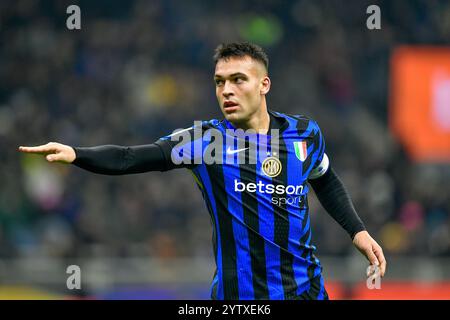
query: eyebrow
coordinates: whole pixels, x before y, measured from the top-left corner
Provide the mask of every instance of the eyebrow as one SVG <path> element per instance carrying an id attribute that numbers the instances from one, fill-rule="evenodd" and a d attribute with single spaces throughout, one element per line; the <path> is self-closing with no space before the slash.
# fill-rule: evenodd
<path id="1" fill-rule="evenodd" d="M 235 72 L 237 73 L 234 73 L 228 76 L 231 77 L 235 77 L 239 76 L 248 77 L 246 74 L 239 72 Z M 221 75 L 214 75 L 214 79 L 223 78 L 225 78 Z"/>

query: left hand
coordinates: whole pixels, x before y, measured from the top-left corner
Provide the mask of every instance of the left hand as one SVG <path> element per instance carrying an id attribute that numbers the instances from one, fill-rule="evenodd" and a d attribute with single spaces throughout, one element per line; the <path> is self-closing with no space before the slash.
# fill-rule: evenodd
<path id="1" fill-rule="evenodd" d="M 367 231 L 360 231 L 355 235 L 353 239 L 353 243 L 358 250 L 368 259 L 371 265 L 377 265 L 380 269 L 380 274 L 382 278 L 385 274 L 386 268 L 386 260 L 383 253 L 381 246 L 371 237 Z"/>

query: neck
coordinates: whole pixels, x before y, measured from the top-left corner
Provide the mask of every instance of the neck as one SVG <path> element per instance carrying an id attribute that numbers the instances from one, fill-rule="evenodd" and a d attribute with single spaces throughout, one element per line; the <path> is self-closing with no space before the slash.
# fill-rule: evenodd
<path id="1" fill-rule="evenodd" d="M 256 131 L 257 133 L 262 134 L 267 134 L 269 130 L 270 122 L 270 116 L 267 110 L 267 106 L 263 106 L 265 107 L 260 108 L 258 112 L 254 113 L 248 121 L 244 122 L 236 123 L 231 123 L 237 128 L 239 128 L 245 130 L 251 129 Z"/>

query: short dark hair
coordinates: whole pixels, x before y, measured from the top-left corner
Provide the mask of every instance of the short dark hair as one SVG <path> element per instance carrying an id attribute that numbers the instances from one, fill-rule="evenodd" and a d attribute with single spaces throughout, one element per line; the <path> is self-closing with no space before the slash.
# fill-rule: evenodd
<path id="1" fill-rule="evenodd" d="M 267 55 L 261 47 L 255 44 L 247 42 L 232 42 L 234 43 L 221 44 L 215 49 L 215 53 L 213 57 L 215 65 L 221 58 L 226 60 L 231 57 L 241 57 L 250 56 L 251 58 L 260 62 L 265 66 L 267 72 L 268 72 L 269 60 Z"/>

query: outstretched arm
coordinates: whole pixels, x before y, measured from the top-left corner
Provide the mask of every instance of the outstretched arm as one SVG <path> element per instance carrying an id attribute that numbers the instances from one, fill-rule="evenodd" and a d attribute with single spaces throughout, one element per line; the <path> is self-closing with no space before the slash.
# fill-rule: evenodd
<path id="1" fill-rule="evenodd" d="M 357 213 L 354 207 L 351 199 L 347 191 L 342 182 L 330 166 L 324 175 L 308 181 L 314 190 L 321 204 L 326 210 L 348 233 L 352 239 L 356 248 L 369 260 L 370 264 L 379 266 L 381 276 L 384 276 L 386 268 L 386 261 L 381 247 L 369 234 L 366 230 L 364 225 Z"/>
<path id="2" fill-rule="evenodd" d="M 169 169 L 167 162 L 161 147 L 157 144 L 152 144 L 126 147 L 126 146 L 107 145 L 92 147 L 75 147 L 53 142 L 47 144 L 33 147 L 19 147 L 19 151 L 30 153 L 41 154 L 46 156 L 47 161 L 52 162 L 71 163 L 81 168 L 95 173 L 113 175 L 117 175 L 146 172 L 149 171 L 164 171 Z"/>

